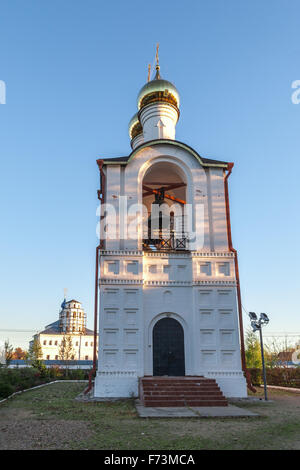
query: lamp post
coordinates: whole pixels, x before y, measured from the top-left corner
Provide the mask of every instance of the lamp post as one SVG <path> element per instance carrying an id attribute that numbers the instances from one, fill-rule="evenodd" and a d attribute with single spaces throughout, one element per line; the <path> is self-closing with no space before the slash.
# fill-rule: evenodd
<path id="1" fill-rule="evenodd" d="M 269 320 L 268 316 L 264 313 L 260 313 L 260 317 L 258 320 L 256 313 L 254 312 L 249 312 L 249 316 L 251 321 L 251 325 L 253 332 L 259 331 L 260 337 L 261 354 L 262 358 L 263 375 L 264 385 L 264 394 L 266 402 L 268 400 L 267 395 L 267 390 L 266 373 L 264 355 L 263 341 L 262 332 L 262 326 L 268 324 Z"/>

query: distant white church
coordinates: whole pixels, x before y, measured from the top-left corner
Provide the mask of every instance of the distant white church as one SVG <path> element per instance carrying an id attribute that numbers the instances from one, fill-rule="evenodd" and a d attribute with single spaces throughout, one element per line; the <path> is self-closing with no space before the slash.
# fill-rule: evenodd
<path id="1" fill-rule="evenodd" d="M 59 319 L 56 321 L 46 326 L 44 330 L 35 335 L 34 338 L 38 339 L 42 348 L 43 360 L 60 360 L 60 349 L 61 343 L 64 337 L 69 336 L 72 338 L 73 351 L 71 352 L 69 360 L 87 360 L 91 361 L 93 359 L 94 339 L 94 332 L 86 327 L 86 315 L 80 302 L 73 299 L 67 302 L 65 298 L 59 312 Z"/>
<path id="2" fill-rule="evenodd" d="M 246 387 L 243 336 L 237 257 L 231 239 L 227 180 L 234 164 L 202 157 L 196 150 L 175 138 L 176 125 L 180 115 L 180 100 L 178 91 L 172 83 L 161 78 L 160 68 L 157 62 L 155 78 L 144 85 L 138 95 L 137 104 L 138 112 L 130 122 L 129 129 L 132 151 L 128 156 L 99 159 L 100 181 L 99 199 L 102 205 L 107 204 L 116 215 L 117 223 L 113 226 L 103 212 L 101 222 L 102 238 L 99 249 L 99 331 L 100 339 L 98 369 L 95 380 L 94 395 L 98 397 L 127 397 L 139 394 L 139 383 L 143 377 L 203 377 L 216 382 L 225 396 L 243 397 L 247 395 Z M 138 204 L 144 206 L 143 214 L 137 209 Z"/>

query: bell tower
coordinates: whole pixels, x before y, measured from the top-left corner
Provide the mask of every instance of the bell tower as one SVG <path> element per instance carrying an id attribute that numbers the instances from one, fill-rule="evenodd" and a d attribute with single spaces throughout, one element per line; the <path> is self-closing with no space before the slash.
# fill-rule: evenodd
<path id="1" fill-rule="evenodd" d="M 239 303 L 239 284 L 236 253 L 231 242 L 227 180 L 232 168 L 227 162 L 205 158 L 187 144 L 176 141 L 175 132 L 180 113 L 180 97 L 175 85 L 161 77 L 158 56 L 155 77 L 144 85 L 138 94 L 137 111 L 129 123 L 129 133 L 132 150 L 127 156 L 97 160 L 100 171 L 100 196 L 102 208 L 100 226 L 102 235 L 99 251 L 99 274 L 96 283 L 99 300 L 99 358 L 94 390 L 95 397 L 121 397 L 138 396 L 140 381 L 146 376 L 193 377 L 216 381 L 225 396 L 246 397 L 245 365 L 243 348 L 242 321 Z"/>

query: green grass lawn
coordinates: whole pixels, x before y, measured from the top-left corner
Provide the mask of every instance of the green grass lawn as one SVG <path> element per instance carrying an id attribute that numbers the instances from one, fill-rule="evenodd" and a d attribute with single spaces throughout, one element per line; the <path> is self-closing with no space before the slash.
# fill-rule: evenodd
<path id="1" fill-rule="evenodd" d="M 58 383 L 17 396 L 0 406 L 0 449 L 70 449 L 143 450 L 248 449 L 300 449 L 300 395 L 286 392 L 270 391 L 270 399 L 275 400 L 271 403 L 257 402 L 238 404 L 260 414 L 259 418 L 209 418 L 145 419 L 139 418 L 136 412 L 133 400 L 122 401 L 113 403 L 79 402 L 73 399 L 83 390 L 85 385 L 81 383 Z"/>

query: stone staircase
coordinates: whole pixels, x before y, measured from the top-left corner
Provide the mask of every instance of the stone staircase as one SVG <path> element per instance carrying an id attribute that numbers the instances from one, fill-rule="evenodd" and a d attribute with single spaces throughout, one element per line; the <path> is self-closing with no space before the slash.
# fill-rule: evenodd
<path id="1" fill-rule="evenodd" d="M 187 376 L 183 377 L 167 377 L 146 377 L 140 378 L 139 385 L 139 395 L 142 404 L 147 407 L 158 407 L 211 406 L 229 406 L 227 401 L 214 379 L 208 379 L 202 376 L 196 377 Z"/>

